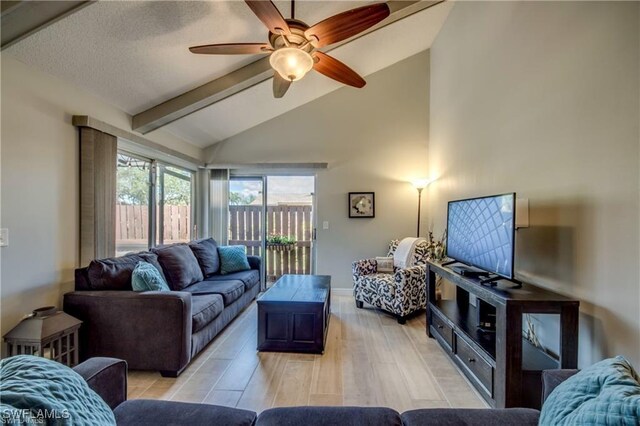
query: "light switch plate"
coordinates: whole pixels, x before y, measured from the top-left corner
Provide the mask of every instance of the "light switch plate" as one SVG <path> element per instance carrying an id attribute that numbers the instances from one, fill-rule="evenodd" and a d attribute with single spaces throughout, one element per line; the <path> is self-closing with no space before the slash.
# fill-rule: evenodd
<path id="1" fill-rule="evenodd" d="M 328 230 L 329 228 L 329 222 L 327 221 L 323 221 L 323 230 Z"/>
<path id="2" fill-rule="evenodd" d="M 0 247 L 5 247 L 9 245 L 9 232 L 8 228 L 0 228 Z"/>

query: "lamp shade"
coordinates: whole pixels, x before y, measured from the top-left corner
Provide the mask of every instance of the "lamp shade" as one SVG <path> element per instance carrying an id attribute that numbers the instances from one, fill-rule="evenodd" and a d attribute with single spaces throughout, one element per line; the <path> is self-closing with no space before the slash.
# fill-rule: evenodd
<path id="1" fill-rule="evenodd" d="M 419 179 L 415 179 L 411 181 L 412 184 L 415 188 L 420 190 L 425 188 L 425 187 L 429 185 L 430 182 L 429 179 L 423 178 Z"/>
<path id="2" fill-rule="evenodd" d="M 273 69 L 277 71 L 284 79 L 291 81 L 297 81 L 304 77 L 313 67 L 314 61 L 310 54 L 303 50 L 293 47 L 283 47 L 273 52 L 270 57 L 270 63 Z"/>

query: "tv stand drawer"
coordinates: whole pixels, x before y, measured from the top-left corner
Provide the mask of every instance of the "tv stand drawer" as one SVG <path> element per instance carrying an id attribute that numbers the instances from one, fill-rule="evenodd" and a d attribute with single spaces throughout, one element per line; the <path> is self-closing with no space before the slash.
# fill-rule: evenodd
<path id="1" fill-rule="evenodd" d="M 476 350 L 459 335 L 455 332 L 455 356 L 458 360 L 467 369 L 471 379 L 477 381 L 490 398 L 493 396 L 493 376 L 494 370 L 491 364 L 484 359 Z"/>
<path id="2" fill-rule="evenodd" d="M 431 325 L 430 325 L 432 334 L 437 336 L 447 344 L 449 350 L 453 350 L 453 328 L 441 313 L 432 305 L 430 307 L 432 312 L 431 321 Z"/>

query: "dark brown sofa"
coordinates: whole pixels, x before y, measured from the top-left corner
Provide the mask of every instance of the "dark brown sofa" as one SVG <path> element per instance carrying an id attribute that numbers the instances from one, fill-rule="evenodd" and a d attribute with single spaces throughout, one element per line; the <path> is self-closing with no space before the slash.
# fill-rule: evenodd
<path id="1" fill-rule="evenodd" d="M 177 376 L 200 351 L 256 297 L 261 288 L 260 257 L 248 256 L 251 270 L 221 275 L 216 241 L 205 239 L 186 244 L 176 244 L 155 248 L 150 251 L 113 258 L 92 261 L 89 266 L 76 270 L 75 291 L 64 295 L 64 311 L 84 321 L 80 333 L 80 359 L 94 357 L 112 357 L 126 360 L 131 369 L 158 370 L 165 376 Z M 167 292 L 133 292 L 131 285 L 131 274 L 139 260 L 151 263 L 163 273 L 171 289 Z"/>

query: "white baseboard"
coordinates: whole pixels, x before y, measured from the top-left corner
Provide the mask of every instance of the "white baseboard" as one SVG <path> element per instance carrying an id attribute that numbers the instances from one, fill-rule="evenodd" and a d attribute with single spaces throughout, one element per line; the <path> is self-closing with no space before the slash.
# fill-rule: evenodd
<path id="1" fill-rule="evenodd" d="M 348 296 L 353 295 L 353 289 L 351 288 L 331 288 L 331 293 L 337 295 L 344 296 Z"/>

